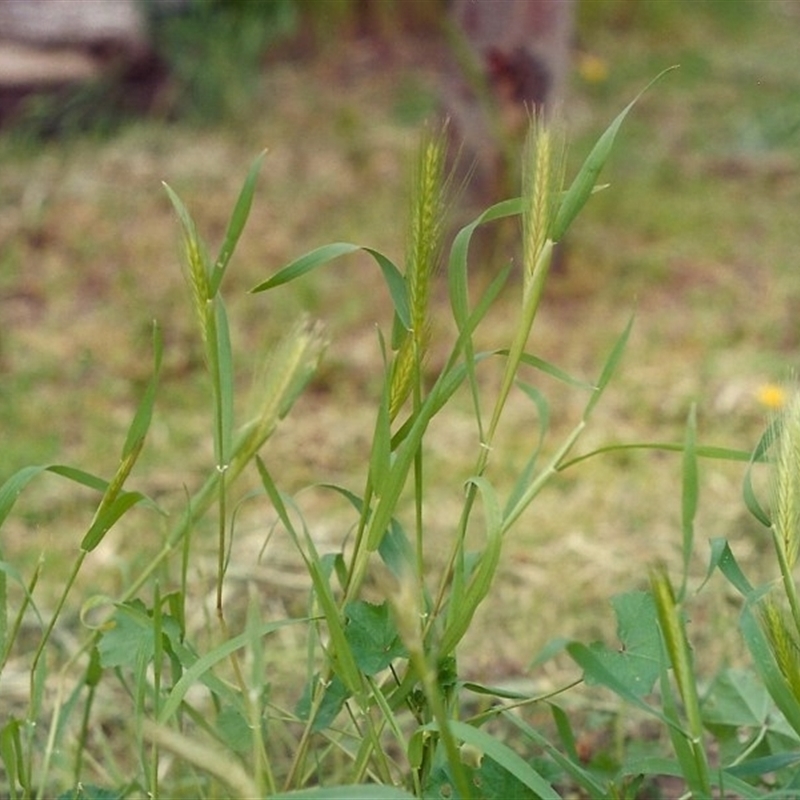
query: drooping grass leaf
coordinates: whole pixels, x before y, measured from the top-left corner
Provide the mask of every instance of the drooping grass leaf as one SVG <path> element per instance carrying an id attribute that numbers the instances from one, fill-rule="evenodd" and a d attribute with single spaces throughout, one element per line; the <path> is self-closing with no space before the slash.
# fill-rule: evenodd
<path id="1" fill-rule="evenodd" d="M 750 457 L 748 466 L 743 483 L 743 498 L 746 506 L 753 516 L 765 527 L 770 528 L 772 524 L 769 514 L 763 508 L 757 498 L 752 483 L 752 469 L 755 464 L 767 460 L 767 454 L 779 434 L 781 422 L 779 417 L 770 423 L 760 438 Z"/>
<path id="2" fill-rule="evenodd" d="M 754 589 L 739 566 L 733 554 L 727 541 L 723 538 L 718 537 L 711 540 L 711 555 L 706 577 L 704 582 L 708 580 L 715 569 L 719 569 L 728 580 L 743 596 L 747 597 L 751 595 Z"/>
<path id="3" fill-rule="evenodd" d="M 356 252 L 363 251 L 371 255 L 381 269 L 397 314 L 404 329 L 410 328 L 410 318 L 408 297 L 405 279 L 401 272 L 393 262 L 377 250 L 353 244 L 339 242 L 325 245 L 315 249 L 284 266 L 270 278 L 251 289 L 252 294 L 272 289 L 296 279 L 325 264 L 342 256 Z"/>
<path id="4" fill-rule="evenodd" d="M 527 762 L 513 750 L 494 736 L 481 729 L 460 721 L 453 720 L 449 723 L 453 735 L 491 758 L 503 769 L 519 781 L 543 800 L 559 800 L 559 795 L 548 781 L 544 778 Z"/>

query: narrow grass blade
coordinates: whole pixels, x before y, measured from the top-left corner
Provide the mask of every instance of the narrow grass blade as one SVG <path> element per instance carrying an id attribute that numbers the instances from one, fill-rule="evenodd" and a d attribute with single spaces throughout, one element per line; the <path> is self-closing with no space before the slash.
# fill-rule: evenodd
<path id="1" fill-rule="evenodd" d="M 128 431 L 122 452 L 122 458 L 124 459 L 141 446 L 145 438 L 151 422 L 161 368 L 163 352 L 163 343 L 160 329 L 155 322 L 153 328 L 153 357 L 154 361 L 152 374 Z"/>
<path id="2" fill-rule="evenodd" d="M 255 631 L 249 630 L 226 641 L 214 648 L 197 660 L 183 672 L 182 676 L 174 685 L 161 708 L 158 718 L 158 722 L 163 725 L 176 713 L 189 690 L 202 679 L 203 675 L 220 662 L 228 658 L 231 654 L 244 647 L 252 640 Z M 308 618 L 289 618 L 261 624 L 256 628 L 256 632 L 259 637 L 266 636 L 284 627 L 308 622 Z"/>
<path id="3" fill-rule="evenodd" d="M 449 724 L 452 734 L 467 744 L 471 745 L 494 760 L 500 766 L 522 783 L 543 800 L 559 800 L 560 796 L 546 779 L 541 775 L 526 761 L 514 751 L 492 735 L 478 728 L 463 722 L 452 720 Z"/>
<path id="4" fill-rule="evenodd" d="M 752 515 L 765 527 L 771 528 L 772 524 L 770 517 L 758 501 L 752 483 L 752 469 L 755 464 L 768 460 L 767 453 L 777 438 L 781 423 L 780 417 L 770 423 L 760 438 L 750 457 L 748 466 L 743 483 L 743 498 L 746 506 Z"/>
<path id="5" fill-rule="evenodd" d="M 222 297 L 218 295 L 214 301 L 213 327 L 209 338 L 215 348 L 212 354 L 212 376 L 216 400 L 215 453 L 219 467 L 224 468 L 229 465 L 232 455 L 234 419 L 233 404 L 233 394 L 234 386 L 232 349 L 228 319 Z"/>
<path id="6" fill-rule="evenodd" d="M 523 353 L 520 357 L 520 362 L 533 367 L 543 373 L 548 375 L 565 384 L 577 388 L 591 391 L 595 390 L 595 386 L 583 380 L 574 377 L 547 361 L 531 354 Z M 508 350 L 504 349 L 497 352 L 502 355 L 508 355 Z"/>
<path id="7" fill-rule="evenodd" d="M 468 577 L 463 596 L 459 597 L 454 594 L 450 601 L 448 621 L 439 646 L 438 654 L 440 658 L 449 655 L 456 647 L 468 630 L 477 609 L 488 593 L 495 575 L 499 562 L 502 545 L 502 515 L 496 492 L 490 483 L 484 478 L 475 476 L 468 480 L 479 489 L 482 497 L 486 530 L 486 545 L 474 570 Z"/>
<path id="8" fill-rule="evenodd" d="M 574 739 L 568 719 L 561 709 L 553 705 L 551 709 L 565 749 L 567 754 L 562 753 L 544 736 L 531 725 L 523 720 L 518 713 L 503 711 L 503 718 L 516 727 L 537 746 L 542 748 L 564 772 L 583 788 L 589 798 L 599 798 L 607 795 L 607 787 L 599 781 L 587 770 L 582 767 L 575 746 Z"/>
<path id="9" fill-rule="evenodd" d="M 598 176 L 609 157 L 617 134 L 625 118 L 644 93 L 667 73 L 677 67 L 671 67 L 658 74 L 619 114 L 599 138 L 561 201 L 553 228 L 552 237 L 555 242 L 559 242 L 593 192 Z"/>
<path id="10" fill-rule="evenodd" d="M 596 405 L 599 401 L 614 373 L 621 359 L 628 341 L 632 328 L 634 320 L 632 315 L 625 328 L 613 347 L 605 363 L 596 387 L 583 413 L 583 420 L 587 420 Z"/>
<path id="11" fill-rule="evenodd" d="M 216 296 L 228 264 L 249 216 L 258 176 L 266 151 L 260 153 L 250 168 L 233 210 L 221 248 L 209 279 L 209 291 L 210 297 Z"/>
<path id="12" fill-rule="evenodd" d="M 689 566 L 693 550 L 694 534 L 694 521 L 698 505 L 699 484 L 698 473 L 698 464 L 696 450 L 696 406 L 692 404 L 687 421 L 682 464 L 682 495 L 681 514 L 683 570 L 681 588 L 678 594 L 678 600 L 682 599 L 686 592 Z"/>
<path id="13" fill-rule="evenodd" d="M 618 443 L 603 446 L 564 462 L 559 467 L 559 472 L 599 455 L 632 450 L 644 450 L 682 453 L 684 448 L 684 443 L 652 442 L 641 442 L 637 443 Z M 727 461 L 748 462 L 751 458 L 751 452 L 736 449 L 712 446 L 698 445 L 695 449 L 696 457 Z"/>
<path id="14" fill-rule="evenodd" d="M 504 515 L 508 515 L 511 511 L 521 500 L 532 481 L 539 455 L 549 427 L 550 412 L 549 405 L 544 395 L 534 387 L 518 381 L 519 388 L 532 400 L 537 409 L 539 432 L 538 440 L 525 466 L 520 472 L 519 476 L 509 496 L 505 506 Z"/>

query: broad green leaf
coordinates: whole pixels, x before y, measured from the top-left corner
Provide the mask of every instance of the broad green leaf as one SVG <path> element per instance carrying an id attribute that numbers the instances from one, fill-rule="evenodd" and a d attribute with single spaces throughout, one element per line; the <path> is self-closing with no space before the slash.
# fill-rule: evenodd
<path id="1" fill-rule="evenodd" d="M 510 772 L 501 766 L 491 757 L 486 756 L 481 759 L 480 767 L 475 770 L 474 776 L 479 783 L 482 800 L 538 800 L 539 795 L 523 783 Z"/>
<path id="2" fill-rule="evenodd" d="M 258 176 L 266 151 L 262 151 L 251 166 L 233 210 L 220 251 L 213 268 L 209 282 L 209 297 L 216 296 L 227 266 L 234 251 L 249 216 Z"/>
<path id="3" fill-rule="evenodd" d="M 313 723 L 311 728 L 312 732 L 319 732 L 325 730 L 331 726 L 346 702 L 352 695 L 338 676 L 334 675 L 330 682 L 323 689 L 324 693 L 315 714 Z M 321 679 L 317 673 L 306 685 L 303 693 L 296 707 L 295 712 L 301 721 L 308 721 L 312 712 L 312 699 Z"/>
<path id="4" fill-rule="evenodd" d="M 399 636 L 387 600 L 378 605 L 362 601 L 355 601 L 347 604 L 345 611 L 346 620 L 345 635 L 359 669 L 367 675 L 374 675 L 388 667 L 395 659 L 407 657 L 408 653 Z"/>
<path id="5" fill-rule="evenodd" d="M 222 708 L 215 721 L 215 729 L 220 738 L 231 751 L 239 755 L 245 755 L 252 751 L 253 732 L 250 722 L 240 709 L 228 705 Z"/>
<path id="6" fill-rule="evenodd" d="M 652 596 L 646 592 L 638 591 L 617 595 L 611 600 L 617 622 L 617 633 L 620 644 L 619 648 L 612 649 L 600 643 L 593 644 L 590 649 L 604 669 L 627 687 L 628 691 L 640 698 L 649 693 L 659 675 L 661 646 L 655 607 Z M 602 675 L 586 672 L 587 683 L 603 683 Z"/>
<path id="7" fill-rule="evenodd" d="M 593 192 L 599 175 L 611 152 L 615 138 L 625 118 L 644 93 L 665 74 L 676 67 L 670 67 L 659 74 L 623 109 L 599 138 L 561 201 L 553 228 L 552 237 L 555 242 L 560 241 Z"/>
<path id="8" fill-rule="evenodd" d="M 766 724 L 771 708 L 770 697 L 763 683 L 749 670 L 730 668 L 724 670 L 715 677 L 707 692 L 702 704 L 702 712 L 703 722 L 707 725 L 756 728 Z"/>
<path id="9" fill-rule="evenodd" d="M 101 666 L 105 668 L 124 667 L 131 668 L 143 658 L 147 663 L 152 659 L 155 649 L 153 619 L 151 614 L 141 601 L 137 599 L 117 606 L 113 619 L 113 626 L 104 632 L 97 646 Z M 180 635 L 180 629 L 176 621 L 165 615 L 161 620 L 162 632 L 177 639 Z"/>

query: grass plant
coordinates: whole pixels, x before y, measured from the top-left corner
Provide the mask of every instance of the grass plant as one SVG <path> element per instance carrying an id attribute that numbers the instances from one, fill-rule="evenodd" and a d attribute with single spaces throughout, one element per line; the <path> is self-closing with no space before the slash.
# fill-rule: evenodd
<path id="1" fill-rule="evenodd" d="M 199 489 L 187 492 L 182 513 L 172 522 L 157 499 L 127 488 L 152 423 L 164 354 L 159 327 L 153 328 L 153 377 L 145 383 L 111 479 L 59 464 L 25 467 L 0 486 L 0 525 L 9 517 L 21 493 L 46 472 L 91 491 L 98 497 L 55 605 L 40 604 L 38 568 L 26 575 L 0 553 L 0 668 L 19 658 L 27 662 L 27 704 L 1 721 L 0 754 L 10 797 L 127 797 L 428 798 L 557 797 L 570 790 L 589 796 L 633 797 L 656 789 L 662 776 L 678 777 L 687 796 L 706 797 L 717 791 L 750 798 L 795 790 L 800 707 L 795 675 L 800 626 L 792 568 L 797 557 L 798 486 L 796 480 L 800 402 L 792 400 L 752 453 L 697 444 L 695 410 L 689 414 L 684 442 L 599 446 L 580 456 L 573 453 L 616 372 L 633 327 L 626 324 L 591 381 L 579 379 L 529 349 L 554 248 L 591 198 L 616 136 L 639 96 L 603 132 L 568 187 L 561 135 L 534 116 L 523 156 L 523 195 L 491 207 L 457 233 L 445 259 L 442 243 L 448 192 L 443 135 L 437 131 L 423 138 L 417 161 L 404 268 L 374 248 L 342 242 L 317 247 L 258 283 L 252 293 L 269 297 L 341 256 L 365 253 L 380 270 L 394 315 L 389 335 L 378 329 L 375 345 L 383 367 L 360 487 L 321 480 L 315 488 L 345 501 L 351 512 L 335 551 L 324 552 L 298 492 L 282 485 L 284 464 L 271 458 L 270 440 L 315 374 L 328 340 L 321 327 L 302 318 L 270 349 L 252 418 L 239 426 L 232 328 L 222 291 L 229 284 L 228 268 L 250 213 L 262 156 L 255 161 L 241 189 L 216 258 L 211 258 L 192 215 L 174 189 L 165 187 L 182 231 L 184 271 L 207 378 L 213 463 Z M 626 454 L 633 447 L 682 453 L 681 572 L 676 589 L 667 567 L 653 567 L 648 588 L 614 597 L 621 648 L 557 640 L 540 661 L 565 651 L 583 672 L 583 683 L 603 687 L 664 727 L 672 753 L 626 754 L 602 767 L 581 756 L 567 702 L 569 684 L 548 691 L 518 692 L 465 678 L 460 666 L 473 622 L 496 584 L 502 551 L 545 487 L 592 457 Z M 687 629 L 688 609 L 696 593 L 690 573 L 699 496 L 698 463 L 704 458 L 750 463 L 744 501 L 772 531 L 781 576 L 779 589 L 752 587 L 725 540 L 715 541 L 707 577 L 719 570 L 744 597 L 741 628 L 756 667 L 755 675 L 723 670 L 707 689 L 699 679 Z M 301 613 L 272 614 L 253 585 L 237 609 L 226 596 L 239 511 L 258 502 L 265 549 L 273 537 L 286 537 L 306 568 L 307 600 Z M 509 340 L 479 350 L 478 333 L 509 279 L 510 267 L 489 278 L 473 298 L 469 269 L 470 241 L 479 226 L 516 216 L 522 219 L 522 256 L 516 315 Z M 442 542 L 432 540 L 429 431 L 457 396 L 466 394 L 472 408 L 474 457 L 469 475 L 450 488 L 460 501 Z M 161 540 L 116 596 L 78 596 L 76 579 L 123 517 L 133 528 L 158 527 Z M 505 497 L 492 480 L 511 394 L 520 392 L 530 403 L 528 458 Z M 551 404 L 533 378 L 553 378 L 581 397 L 576 423 L 554 444 L 550 437 Z M 210 516 L 216 543 L 212 596 L 201 631 L 187 622 L 206 590 L 193 565 Z M 433 341 L 429 283 L 444 260 L 455 337 L 447 343 Z M 295 630 L 305 648 L 295 654 L 292 686 L 279 685 L 269 671 L 270 652 Z M 749 474 L 769 460 L 772 446 L 777 450 L 770 514 L 757 501 Z M 122 710 L 110 748 L 92 733 L 102 696 Z M 63 650 L 55 635 L 79 621 L 79 640 Z M 544 710 L 552 720 L 546 729 L 524 716 L 531 709 Z M 27 620 L 36 630 L 36 644 L 27 650 L 21 636 Z M 258 479 L 256 492 L 241 487 L 247 473 Z M 428 354 L 435 344 L 444 355 L 431 367 Z M 485 377 L 499 363 L 495 382 Z"/>

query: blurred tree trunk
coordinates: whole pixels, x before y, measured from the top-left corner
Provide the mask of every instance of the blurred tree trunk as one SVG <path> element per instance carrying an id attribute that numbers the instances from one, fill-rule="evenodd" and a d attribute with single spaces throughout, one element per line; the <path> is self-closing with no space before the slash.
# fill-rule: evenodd
<path id="1" fill-rule="evenodd" d="M 476 160 L 476 180 L 482 195 L 491 200 L 509 196 L 517 190 L 516 180 L 519 146 L 526 130 L 529 114 L 536 110 L 549 116 L 564 103 L 574 26 L 575 0 L 453 0 L 451 10 L 454 45 L 459 65 L 448 81 L 445 103 L 457 137 L 463 140 L 468 157 Z"/>

